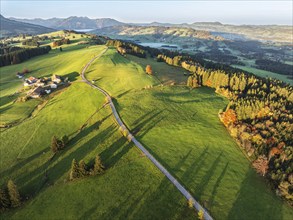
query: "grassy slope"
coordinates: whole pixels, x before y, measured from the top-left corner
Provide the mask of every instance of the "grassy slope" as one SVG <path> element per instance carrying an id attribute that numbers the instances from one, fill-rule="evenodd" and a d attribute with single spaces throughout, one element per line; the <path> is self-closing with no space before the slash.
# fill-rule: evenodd
<path id="1" fill-rule="evenodd" d="M 100 109 L 104 101 L 104 97 L 97 91 L 92 89 L 84 83 L 77 81 L 50 100 L 47 104 L 36 116 L 25 121 L 20 124 L 1 133 L 0 185 L 5 184 L 9 178 L 15 180 L 23 197 L 32 198 L 21 208 L 4 213 L 0 217 L 6 219 L 35 219 L 46 218 L 50 219 L 81 218 L 108 219 L 118 218 L 139 219 L 190 219 L 195 214 L 187 208 L 186 201 L 182 196 L 152 164 L 135 148 L 122 137 L 113 121 L 109 107 Z M 51 73 L 57 72 L 62 75 L 78 72 L 81 68 L 93 55 L 97 54 L 103 50 L 104 46 L 77 50 L 77 46 L 68 49 L 67 56 L 54 52 L 44 56 L 35 58 L 20 65 L 32 67 L 34 76 L 48 75 L 47 70 Z M 100 154 L 103 161 L 108 170 L 104 175 L 88 178 L 70 183 L 66 183 L 72 159 L 84 159 L 86 163 L 92 163 L 95 154 Z M 50 142 L 52 135 L 62 136 L 64 134 L 70 135 L 71 140 L 66 149 L 55 156 L 51 161 Z M 13 78 L 16 66 L 1 68 L 1 76 L 5 71 L 4 78 Z M 4 94 L 10 95 L 19 84 L 11 83 L 4 88 L 0 86 Z M 150 77 L 141 86 L 154 81 Z M 83 125 L 87 126 L 81 131 L 77 130 Z M 52 64 L 56 64 L 57 68 L 52 71 Z M 76 78 L 76 74 L 72 74 L 72 80 Z M 46 172 L 48 176 L 47 182 L 45 176 Z"/>
<path id="2" fill-rule="evenodd" d="M 212 89 L 202 88 L 190 91 L 184 87 L 159 87 L 149 90 L 135 90 L 131 87 L 125 87 L 124 80 L 116 81 L 117 77 L 125 76 L 125 72 L 133 74 L 133 64 L 110 50 L 107 55 L 93 64 L 92 68 L 97 70 L 89 73 L 89 78 L 103 78 L 96 83 L 107 90 L 117 98 L 117 106 L 122 118 L 147 148 L 191 191 L 196 198 L 209 209 L 214 217 L 218 219 L 290 219 L 293 215 L 293 211 L 270 191 L 262 178 L 258 176 L 250 166 L 248 161 L 220 122 L 217 116 L 218 110 L 222 108 L 227 104 L 227 100 L 216 95 Z M 115 65 L 116 60 L 127 65 Z M 105 73 L 111 73 L 111 77 L 105 78 Z M 111 85 L 111 81 L 115 82 L 115 88 Z M 138 75 L 143 67 L 137 69 Z M 104 62 L 107 64 L 104 71 Z M 141 76 L 144 78 L 149 76 Z"/>
<path id="3" fill-rule="evenodd" d="M 98 84 L 107 85 L 107 90 L 112 97 L 118 97 L 123 95 L 135 89 L 141 89 L 149 86 L 156 85 L 160 84 L 160 82 L 151 76 L 146 75 L 144 68 L 136 63 L 124 58 L 117 53 L 115 49 L 110 49 L 99 59 L 100 60 L 92 65 L 89 70 L 87 76 L 88 79 L 93 80 Z"/>
<path id="4" fill-rule="evenodd" d="M 156 77 L 164 84 L 176 83 L 181 84 L 186 84 L 187 76 L 183 76 L 185 75 L 183 74 L 188 72 L 183 69 L 178 67 L 174 67 L 167 64 L 163 62 L 158 62 L 154 59 L 149 57 L 146 58 L 148 59 L 143 59 L 135 56 L 129 55 L 127 55 L 127 59 L 128 59 L 137 63 L 143 67 L 146 67 L 146 65 L 151 65 L 155 77 Z"/>
<path id="5" fill-rule="evenodd" d="M 27 76 L 42 77 L 46 76 L 50 77 L 53 73 L 67 77 L 71 80 L 75 80 L 83 66 L 89 60 L 96 54 L 104 49 L 102 46 L 98 48 L 94 46 L 87 48 L 83 45 L 79 45 L 73 44 L 64 49 L 62 53 L 58 49 L 54 49 L 48 54 L 36 57 L 20 64 L 3 67 L 0 68 L 0 72 L 1 76 L 0 83 L 1 86 L 0 91 L 1 105 L 0 109 L 1 113 L 1 123 L 7 123 L 19 120 L 28 117 L 34 108 L 39 103 L 35 100 L 30 100 L 24 104 L 22 103 L 14 103 L 14 101 L 18 95 L 11 97 L 12 94 L 23 88 L 23 82 L 21 79 L 17 79 L 16 73 L 23 70 L 24 68 L 28 68 L 31 72 Z"/>

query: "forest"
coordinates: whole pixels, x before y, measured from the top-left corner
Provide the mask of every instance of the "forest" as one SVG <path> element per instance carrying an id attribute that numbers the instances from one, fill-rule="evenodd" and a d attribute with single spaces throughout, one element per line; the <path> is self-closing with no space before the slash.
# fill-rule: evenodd
<path id="1" fill-rule="evenodd" d="M 255 61 L 255 63 L 259 69 L 268 70 L 266 71 L 276 72 L 280 74 L 287 75 L 291 75 L 292 77 L 293 72 L 292 65 L 290 65 L 276 61 L 269 60 L 265 59 L 259 59 Z"/>
<path id="2" fill-rule="evenodd" d="M 262 78 L 229 66 L 210 62 L 187 55 L 172 51 L 144 47 L 119 41 L 111 41 L 111 45 L 117 47 L 130 48 L 140 48 L 145 54 L 148 53 L 159 62 L 164 62 L 170 65 L 182 67 L 190 72 L 186 85 L 192 88 L 203 86 L 214 88 L 217 93 L 229 98 L 229 103 L 226 108 L 219 111 L 219 117 L 228 130 L 230 134 L 236 141 L 245 153 L 258 173 L 266 178 L 276 193 L 284 198 L 292 205 L 293 203 L 293 140 L 292 136 L 293 130 L 293 87 L 279 80 L 268 78 Z"/>
<path id="3" fill-rule="evenodd" d="M 2 55 L 0 55 L 0 67 L 9 65 L 16 64 L 20 63 L 33 57 L 41 55 L 46 54 L 51 50 L 51 47 L 49 46 L 43 46 L 45 47 L 29 48 L 24 48 L 18 49 L 14 51 L 9 52 Z"/>

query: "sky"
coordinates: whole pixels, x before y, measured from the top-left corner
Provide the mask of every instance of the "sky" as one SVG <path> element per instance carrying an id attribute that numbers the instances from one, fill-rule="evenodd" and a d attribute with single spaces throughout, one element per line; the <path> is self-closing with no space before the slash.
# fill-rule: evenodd
<path id="1" fill-rule="evenodd" d="M 24 0 L 20 1 L 14 0 L 1 0 L 1 14 L 5 17 L 28 18 L 46 18 L 59 17 L 63 18 L 71 16 L 86 16 L 90 18 L 113 18 L 123 22 L 131 22 L 135 23 L 152 22 L 156 21 L 161 22 L 178 23 L 209 22 L 218 21 L 222 23 L 233 24 L 281 24 L 292 25 L 293 16 L 292 14 L 293 8 L 292 1 L 253 1 L 235 0 L 223 1 L 219 0 L 213 1 L 156 1 L 100 1 L 96 0 L 86 1 L 77 0 L 73 1 L 67 0 L 49 0 L 51 1 L 40 0 L 28 1 Z"/>

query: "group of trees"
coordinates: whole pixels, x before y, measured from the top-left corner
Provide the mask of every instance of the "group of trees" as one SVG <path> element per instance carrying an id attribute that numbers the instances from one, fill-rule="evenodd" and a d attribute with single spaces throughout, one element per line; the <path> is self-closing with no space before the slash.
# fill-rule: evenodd
<path id="1" fill-rule="evenodd" d="M 39 43 L 37 38 L 33 38 L 28 40 L 22 41 L 22 45 L 28 46 L 32 46 L 39 47 L 40 45 L 40 43 Z"/>
<path id="2" fill-rule="evenodd" d="M 64 149 L 67 144 L 68 144 L 69 140 L 67 136 L 68 135 L 63 135 L 61 139 L 59 139 L 55 136 L 52 137 L 51 144 L 51 149 L 53 153 L 56 153 L 61 150 Z"/>
<path id="3" fill-rule="evenodd" d="M 69 179 L 72 180 L 80 178 L 91 175 L 95 175 L 104 173 L 104 170 L 105 168 L 102 163 L 99 155 L 98 154 L 95 158 L 95 159 L 94 163 L 92 167 L 87 165 L 83 160 L 79 161 L 79 164 L 74 158 L 71 165 L 71 169 L 69 175 Z"/>
<path id="4" fill-rule="evenodd" d="M 230 101 L 226 108 L 219 115 L 221 120 L 233 136 L 241 145 L 253 162 L 254 168 L 262 175 L 269 179 L 272 185 L 277 192 L 293 204 L 293 103 L 293 87 L 281 81 L 269 78 L 267 79 L 259 77 L 253 75 L 225 65 L 212 64 L 190 56 L 172 51 L 167 51 L 148 48 L 143 49 L 147 51 L 153 56 L 156 56 L 158 62 L 165 62 L 170 65 L 182 67 L 190 72 L 187 82 L 187 86 L 192 87 L 206 86 L 216 89 L 216 92 L 227 97 Z"/>
<path id="5" fill-rule="evenodd" d="M 257 66 L 257 68 L 269 71 L 274 72 L 285 75 L 288 75 L 292 76 L 293 74 L 293 69 L 292 65 L 287 64 L 276 61 L 269 60 L 265 59 L 259 59 L 255 61 L 255 63 Z"/>
<path id="6" fill-rule="evenodd" d="M 2 211 L 11 208 L 19 207 L 21 204 L 21 198 L 18 190 L 16 185 L 15 184 L 12 180 L 9 180 L 5 189 L 1 189 L 0 187 L 0 211 Z"/>
<path id="7" fill-rule="evenodd" d="M 66 44 L 70 44 L 71 43 L 69 39 L 68 38 L 64 38 L 60 40 L 57 40 L 53 41 L 52 46 L 55 47 L 62 46 L 60 45 Z"/>
<path id="8" fill-rule="evenodd" d="M 137 45 L 132 43 L 120 41 L 121 40 L 108 40 L 106 43 L 107 46 L 112 46 L 116 47 L 118 52 L 123 55 L 128 54 L 134 55 L 139 57 L 144 58 L 146 57 L 146 52 Z"/>
<path id="9" fill-rule="evenodd" d="M 43 46 L 45 47 L 31 48 L 25 48 L 11 52 L 8 53 L 3 55 L 0 55 L 0 67 L 10 65 L 17 64 L 36 56 L 42 55 L 48 53 L 51 49 L 51 47 L 49 46 Z"/>

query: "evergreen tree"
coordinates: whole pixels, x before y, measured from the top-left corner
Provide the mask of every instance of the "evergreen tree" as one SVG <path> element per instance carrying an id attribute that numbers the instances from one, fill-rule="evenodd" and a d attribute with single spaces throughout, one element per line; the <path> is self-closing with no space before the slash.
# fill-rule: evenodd
<path id="1" fill-rule="evenodd" d="M 58 150 L 58 141 L 56 137 L 57 136 L 53 136 L 51 142 L 51 149 L 53 153 L 56 153 Z"/>
<path id="2" fill-rule="evenodd" d="M 95 159 L 95 162 L 93 170 L 93 175 L 100 174 L 102 174 L 104 172 L 104 168 L 105 168 L 102 163 L 99 155 L 97 155 Z"/>
<path id="3" fill-rule="evenodd" d="M 79 162 L 79 166 L 80 176 L 87 176 L 88 174 L 87 168 L 85 163 L 84 160 L 82 160 Z"/>
<path id="4" fill-rule="evenodd" d="M 6 191 L 0 188 L 0 210 L 3 210 L 9 208 L 10 204 L 9 196 L 8 195 Z"/>
<path id="5" fill-rule="evenodd" d="M 67 135 L 63 135 L 65 136 L 62 136 L 61 141 L 64 148 L 68 143 L 69 141 L 69 139 Z"/>
<path id="6" fill-rule="evenodd" d="M 18 190 L 17 187 L 12 180 L 9 180 L 7 185 L 8 191 L 9 196 L 12 208 L 13 207 L 19 207 L 21 204 L 21 198 Z"/>
<path id="7" fill-rule="evenodd" d="M 72 180 L 76 179 L 80 177 L 80 173 L 79 166 L 76 160 L 74 158 L 72 161 L 71 169 L 69 177 L 70 180 Z"/>

